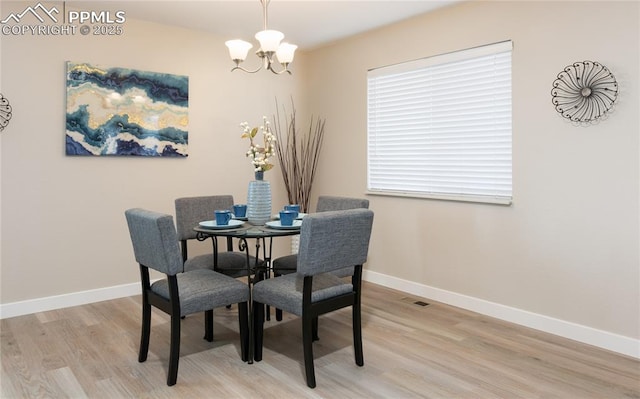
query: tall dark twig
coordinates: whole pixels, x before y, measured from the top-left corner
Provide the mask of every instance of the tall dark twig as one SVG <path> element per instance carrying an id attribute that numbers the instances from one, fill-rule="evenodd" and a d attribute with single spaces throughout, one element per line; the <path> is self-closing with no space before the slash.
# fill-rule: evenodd
<path id="1" fill-rule="evenodd" d="M 289 115 L 284 105 L 281 114 L 276 98 L 276 114 L 274 118 L 274 130 L 277 138 L 276 151 L 281 167 L 281 171 L 290 204 L 299 204 L 302 212 L 309 212 L 310 195 L 317 168 L 324 135 L 325 119 L 311 117 L 307 133 L 298 132 L 296 122 L 296 111 L 292 98 L 291 103 L 291 111 Z"/>

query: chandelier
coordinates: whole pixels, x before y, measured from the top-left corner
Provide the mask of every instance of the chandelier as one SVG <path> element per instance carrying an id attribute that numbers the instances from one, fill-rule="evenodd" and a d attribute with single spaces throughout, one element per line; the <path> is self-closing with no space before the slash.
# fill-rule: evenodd
<path id="1" fill-rule="evenodd" d="M 248 73 L 255 73 L 262 69 L 268 70 L 276 74 L 281 74 L 285 72 L 292 74 L 288 67 L 293 60 L 295 51 L 298 46 L 285 42 L 281 43 L 284 34 L 275 30 L 268 30 L 267 25 L 268 16 L 267 9 L 271 0 L 260 0 L 263 8 L 263 19 L 264 29 L 254 35 L 259 42 L 261 47 L 256 51 L 256 55 L 262 60 L 262 65 L 255 70 L 247 70 L 239 65 L 246 59 L 248 51 L 254 46 L 251 43 L 238 39 L 226 41 L 225 44 L 229 50 L 230 57 L 236 65 L 231 71 L 238 69 Z M 274 62 L 274 55 L 278 62 L 282 65 L 283 69 L 279 71 L 274 70 L 273 66 Z"/>

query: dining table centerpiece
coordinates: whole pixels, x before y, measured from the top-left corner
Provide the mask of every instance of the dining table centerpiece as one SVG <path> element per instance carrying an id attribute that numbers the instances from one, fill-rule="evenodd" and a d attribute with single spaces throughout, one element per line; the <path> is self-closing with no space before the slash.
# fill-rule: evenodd
<path id="1" fill-rule="evenodd" d="M 297 124 L 296 109 L 292 97 L 290 113 L 283 105 L 281 114 L 278 102 L 276 99 L 276 115 L 274 115 L 274 131 L 277 139 L 276 150 L 284 183 L 290 204 L 298 204 L 302 213 L 310 212 L 310 201 L 312 188 L 320 156 L 324 135 L 326 119 L 311 116 L 307 130 L 301 130 Z M 298 253 L 299 236 L 293 236 L 291 246 L 291 253 Z"/>
<path id="2" fill-rule="evenodd" d="M 274 116 L 275 124 L 274 132 L 277 139 L 276 150 L 284 183 L 290 204 L 299 204 L 300 212 L 307 213 L 311 211 L 310 206 L 311 193 L 320 156 L 324 135 L 326 119 L 318 117 L 311 117 L 306 130 L 300 129 L 297 121 L 296 110 L 292 98 L 290 112 L 282 106 L 282 114 L 276 99 L 276 108 L 277 112 Z"/>
<path id="3" fill-rule="evenodd" d="M 269 181 L 264 180 L 264 172 L 271 170 L 274 165 L 269 161 L 275 154 L 275 147 L 276 137 L 272 132 L 270 124 L 266 117 L 263 117 L 263 122 L 261 126 L 257 127 L 252 127 L 246 122 L 241 123 L 241 127 L 243 131 L 241 138 L 248 138 L 250 142 L 249 150 L 246 153 L 246 157 L 250 158 L 254 174 L 254 180 L 249 182 L 247 201 L 247 216 L 248 222 L 254 225 L 262 225 L 271 219 L 272 201 L 271 189 Z M 258 138 L 261 133 L 262 137 L 262 143 Z"/>

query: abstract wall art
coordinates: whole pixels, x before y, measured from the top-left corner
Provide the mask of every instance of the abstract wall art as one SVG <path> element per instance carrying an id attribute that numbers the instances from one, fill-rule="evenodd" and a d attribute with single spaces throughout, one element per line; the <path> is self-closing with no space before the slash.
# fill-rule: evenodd
<path id="1" fill-rule="evenodd" d="M 82 63 L 67 62 L 66 155 L 78 155 L 99 156 L 103 155 L 165 157 L 186 157 L 188 144 L 188 77 L 184 76 L 114 67 L 104 67 Z"/>

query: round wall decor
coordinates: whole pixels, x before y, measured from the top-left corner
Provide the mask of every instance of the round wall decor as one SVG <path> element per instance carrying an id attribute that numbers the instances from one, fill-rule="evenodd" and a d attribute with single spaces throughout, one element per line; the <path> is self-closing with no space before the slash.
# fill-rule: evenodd
<path id="1" fill-rule="evenodd" d="M 12 116 L 12 109 L 10 105 L 8 100 L 0 93 L 0 132 L 4 130 L 4 128 L 8 125 L 10 120 Z"/>
<path id="2" fill-rule="evenodd" d="M 557 76 L 553 83 L 552 96 L 552 101 L 557 112 L 573 122 L 594 122 L 607 113 L 615 103 L 618 92 L 618 85 L 614 76 L 605 66 L 597 62 L 585 61 L 583 62 L 576 62 L 566 67 Z"/>

